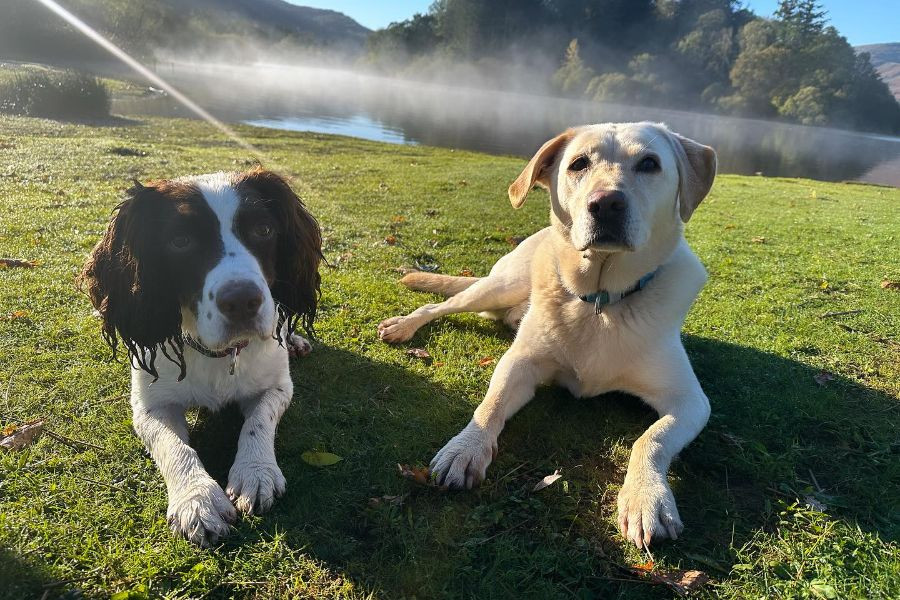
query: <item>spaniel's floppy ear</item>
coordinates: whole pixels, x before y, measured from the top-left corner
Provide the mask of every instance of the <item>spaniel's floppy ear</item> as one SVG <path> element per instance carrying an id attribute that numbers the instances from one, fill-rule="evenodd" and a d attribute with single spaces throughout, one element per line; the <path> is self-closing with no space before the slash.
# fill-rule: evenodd
<path id="1" fill-rule="evenodd" d="M 517 178 L 509 187 L 508 194 L 513 207 L 518 208 L 524 203 L 526 196 L 535 184 L 545 187 L 549 187 L 552 166 L 561 152 L 577 133 L 574 129 L 569 129 L 544 143 L 531 159 Z"/>
<path id="2" fill-rule="evenodd" d="M 103 337 L 116 355 L 119 338 L 127 348 L 131 362 L 157 378 L 158 374 L 154 365 L 158 349 L 184 371 L 181 336 L 181 312 L 177 297 L 163 267 L 159 250 L 153 242 L 153 212 L 164 199 L 156 189 L 136 183 L 127 193 L 127 198 L 116 207 L 102 239 L 97 243 L 78 278 L 79 286 L 87 291 L 93 305 L 102 319 Z"/>
<path id="3" fill-rule="evenodd" d="M 284 178 L 269 170 L 258 168 L 241 175 L 239 181 L 255 190 L 275 217 L 281 230 L 278 237 L 275 279 L 271 287 L 272 296 L 280 305 L 287 319 L 288 329 L 292 334 L 298 319 L 306 331 L 312 335 L 320 287 L 319 263 L 323 258 L 321 247 L 322 242 L 320 229 L 316 219 L 312 216 Z"/>
<path id="4" fill-rule="evenodd" d="M 681 220 L 686 223 L 702 200 L 707 196 L 714 182 L 717 166 L 717 157 L 714 149 L 673 132 L 669 132 L 675 152 L 679 178 L 679 209 Z"/>

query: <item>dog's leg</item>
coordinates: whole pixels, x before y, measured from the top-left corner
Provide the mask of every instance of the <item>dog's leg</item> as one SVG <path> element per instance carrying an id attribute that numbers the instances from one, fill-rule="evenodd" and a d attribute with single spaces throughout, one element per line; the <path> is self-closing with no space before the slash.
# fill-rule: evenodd
<path id="1" fill-rule="evenodd" d="M 667 471 L 674 456 L 696 437 L 706 424 L 710 413 L 709 402 L 692 370 L 684 350 L 680 348 L 676 356 L 670 356 L 670 364 L 662 366 L 653 374 L 655 391 L 640 393 L 641 397 L 661 416 L 633 445 L 625 480 L 618 497 L 618 523 L 623 536 L 640 547 L 648 546 L 652 540 L 669 537 L 675 540 L 683 528 L 673 495 L 667 480 Z"/>
<path id="2" fill-rule="evenodd" d="M 507 420 L 532 399 L 537 386 L 549 379 L 553 368 L 548 360 L 537 360 L 514 345 L 500 360 L 492 376 L 489 389 L 484 400 L 477 408 L 470 423 L 438 452 L 430 464 L 432 475 L 438 485 L 445 485 L 451 488 L 471 488 L 483 481 L 488 466 L 497 453 L 497 440 Z"/>
<path id="3" fill-rule="evenodd" d="M 133 419 L 135 431 L 146 446 L 160 470 L 167 487 L 168 495 L 167 517 L 170 528 L 194 543 L 204 547 L 210 546 L 229 533 L 229 524 L 236 520 L 235 509 L 219 485 L 207 473 L 195 450 L 188 445 L 189 438 L 183 405 L 165 405 L 149 408 L 134 403 Z"/>
<path id="4" fill-rule="evenodd" d="M 527 301 L 530 289 L 527 280 L 515 280 L 505 277 L 493 275 L 479 280 L 468 288 L 438 304 L 426 304 L 408 315 L 390 318 L 383 321 L 377 326 L 380 339 L 390 343 L 400 343 L 409 340 L 420 327 L 435 319 L 449 314 L 465 312 L 480 312 L 506 309 Z"/>
<path id="5" fill-rule="evenodd" d="M 264 392 L 261 397 L 250 400 L 241 405 L 245 418 L 239 438 L 235 461 L 230 470 L 226 492 L 240 511 L 249 514 L 259 514 L 269 509 L 276 498 L 284 493 L 286 482 L 275 458 L 274 441 L 277 424 L 290 402 L 294 390 L 291 381 L 287 378 Z"/>

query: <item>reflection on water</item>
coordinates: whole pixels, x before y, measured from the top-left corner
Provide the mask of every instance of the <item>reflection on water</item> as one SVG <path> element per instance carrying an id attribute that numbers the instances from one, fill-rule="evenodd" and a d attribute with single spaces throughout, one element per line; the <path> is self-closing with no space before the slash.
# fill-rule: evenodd
<path id="1" fill-rule="evenodd" d="M 900 186 L 900 138 L 860 134 L 839 130 L 807 127 L 635 106 L 615 105 L 405 81 L 350 72 L 303 67 L 210 65 L 196 66 L 171 65 L 162 73 L 220 118 L 274 128 L 339 134 L 395 143 L 414 143 L 475 150 L 498 154 L 530 155 L 545 140 L 571 125 L 609 121 L 661 120 L 677 131 L 715 147 L 719 155 L 720 172 L 808 178 L 831 181 L 854 180 Z M 115 109 L 126 113 L 180 114 L 179 108 L 165 99 L 119 101 Z"/>

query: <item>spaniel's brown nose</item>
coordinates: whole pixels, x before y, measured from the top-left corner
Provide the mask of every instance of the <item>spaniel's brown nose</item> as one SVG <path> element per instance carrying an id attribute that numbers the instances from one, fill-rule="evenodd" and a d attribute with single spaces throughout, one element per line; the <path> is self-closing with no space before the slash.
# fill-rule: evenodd
<path id="1" fill-rule="evenodd" d="M 232 281 L 221 287 L 216 296 L 216 304 L 220 312 L 231 322 L 237 324 L 249 321 L 255 318 L 263 301 L 263 294 L 255 283 L 248 281 Z"/>

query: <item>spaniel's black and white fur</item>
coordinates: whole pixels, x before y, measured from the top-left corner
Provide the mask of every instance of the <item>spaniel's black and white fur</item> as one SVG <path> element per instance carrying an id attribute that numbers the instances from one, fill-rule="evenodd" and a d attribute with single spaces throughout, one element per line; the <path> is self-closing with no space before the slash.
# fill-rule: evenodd
<path id="1" fill-rule="evenodd" d="M 114 351 L 123 341 L 132 363 L 131 401 L 134 427 L 160 469 L 168 489 L 168 517 L 172 530 L 203 546 L 210 545 L 227 533 L 239 510 L 246 513 L 264 512 L 285 489 L 285 480 L 274 456 L 275 429 L 293 394 L 288 365 L 289 352 L 304 354 L 311 349 L 307 341 L 293 332 L 298 320 L 308 332 L 314 319 L 318 295 L 321 236 L 317 223 L 281 176 L 259 169 L 243 173 L 220 173 L 135 185 L 114 213 L 107 230 L 84 267 L 81 279 L 103 321 L 103 335 Z M 214 410 L 230 402 L 238 403 L 245 418 L 225 491 L 208 474 L 189 442 L 185 409 L 198 406 Z"/>

